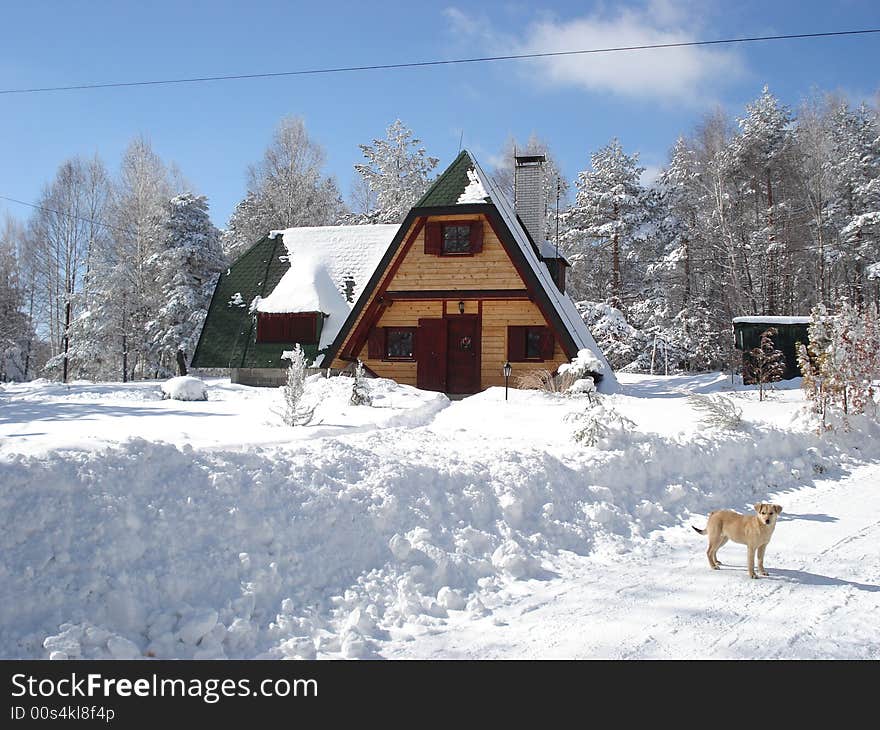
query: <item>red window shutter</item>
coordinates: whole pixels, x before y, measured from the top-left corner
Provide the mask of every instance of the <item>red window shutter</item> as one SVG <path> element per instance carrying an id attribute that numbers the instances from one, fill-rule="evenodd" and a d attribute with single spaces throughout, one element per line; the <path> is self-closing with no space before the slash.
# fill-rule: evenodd
<path id="1" fill-rule="evenodd" d="M 470 229 L 470 247 L 471 253 L 480 253 L 483 249 L 483 223 L 480 219 L 471 224 Z"/>
<path id="2" fill-rule="evenodd" d="M 425 254 L 434 255 L 441 255 L 441 241 L 442 237 L 441 224 L 436 222 L 428 222 L 425 226 L 424 250 Z"/>
<path id="3" fill-rule="evenodd" d="M 552 360 L 555 346 L 555 340 L 552 329 L 549 327 L 543 327 L 541 333 L 541 360 Z"/>
<path id="4" fill-rule="evenodd" d="M 526 340 L 527 328 L 522 326 L 508 326 L 507 331 L 507 359 L 512 362 L 521 362 L 526 360 Z"/>
<path id="5" fill-rule="evenodd" d="M 384 358 L 385 354 L 385 328 L 381 327 L 374 327 L 370 332 L 368 339 L 368 358 L 380 360 Z"/>

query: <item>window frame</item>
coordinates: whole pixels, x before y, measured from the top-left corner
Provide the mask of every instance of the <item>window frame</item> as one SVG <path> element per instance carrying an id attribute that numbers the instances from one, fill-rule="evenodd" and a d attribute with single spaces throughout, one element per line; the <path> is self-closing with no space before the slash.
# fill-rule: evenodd
<path id="1" fill-rule="evenodd" d="M 440 256 L 448 256 L 452 257 L 463 256 L 471 256 L 475 255 L 471 241 L 472 237 L 472 228 L 474 221 L 466 220 L 461 221 L 444 221 L 440 223 Z M 444 247 L 445 245 L 445 233 L 448 228 L 467 228 L 467 251 L 446 251 Z"/>
<path id="2" fill-rule="evenodd" d="M 507 359 L 511 362 L 528 363 L 553 362 L 556 340 L 553 329 L 546 325 L 531 324 L 533 325 L 507 325 L 506 345 Z M 533 331 L 538 335 L 538 355 L 533 357 L 528 357 L 528 334 Z M 545 343 L 549 349 L 544 350 Z M 511 339 L 516 335 L 516 340 Z"/>
<path id="3" fill-rule="evenodd" d="M 383 361 L 396 362 L 414 362 L 416 359 L 416 347 L 417 327 L 411 326 L 398 326 L 393 327 L 385 326 L 384 331 Z M 408 356 L 399 356 L 391 355 L 389 351 L 389 343 L 392 333 L 397 333 L 399 332 L 410 333 L 412 344 L 411 354 Z"/>

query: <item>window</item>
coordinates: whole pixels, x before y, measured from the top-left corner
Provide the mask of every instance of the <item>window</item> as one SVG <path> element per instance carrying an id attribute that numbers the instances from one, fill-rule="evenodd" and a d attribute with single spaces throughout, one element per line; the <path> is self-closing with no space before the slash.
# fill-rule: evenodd
<path id="1" fill-rule="evenodd" d="M 542 331 L 544 328 L 531 328 L 526 328 L 526 340 L 525 355 L 526 359 L 541 359 Z"/>
<path id="2" fill-rule="evenodd" d="M 367 356 L 368 360 L 387 361 L 404 361 L 415 362 L 417 358 L 416 347 L 418 343 L 416 333 L 419 327 L 373 327 L 369 332 L 367 340 Z"/>
<path id="3" fill-rule="evenodd" d="M 508 360 L 512 362 L 519 362 L 552 360 L 555 345 L 555 341 L 551 328 L 543 326 L 508 326 L 507 331 L 507 344 Z"/>
<path id="4" fill-rule="evenodd" d="M 410 360 L 414 359 L 414 328 L 386 328 L 385 358 L 390 359 L 395 359 Z"/>
<path id="5" fill-rule="evenodd" d="M 467 256 L 479 253 L 483 250 L 483 221 L 477 219 L 461 221 L 428 222 L 425 227 L 425 253 L 430 255 L 443 256 Z"/>
<path id="6" fill-rule="evenodd" d="M 455 254 L 470 253 L 470 225 L 466 224 L 449 224 L 442 227 L 442 254 Z"/>
<path id="7" fill-rule="evenodd" d="M 261 343 L 298 343 L 303 345 L 314 344 L 318 343 L 317 325 L 318 313 L 274 313 L 258 312 L 256 342 Z"/>

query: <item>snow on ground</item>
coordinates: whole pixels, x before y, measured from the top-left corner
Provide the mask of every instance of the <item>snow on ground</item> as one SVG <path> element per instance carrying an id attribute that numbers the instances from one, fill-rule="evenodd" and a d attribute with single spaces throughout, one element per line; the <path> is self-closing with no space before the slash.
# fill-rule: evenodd
<path id="1" fill-rule="evenodd" d="M 0 656 L 9 657 L 612 657 L 880 657 L 880 637 L 870 618 L 880 602 L 880 560 L 875 547 L 880 529 L 880 430 L 869 425 L 820 439 L 802 414 L 801 391 L 791 387 L 771 391 L 768 402 L 719 374 L 692 377 L 621 376 L 622 392 L 602 400 L 636 425 L 608 432 L 598 449 L 573 442 L 570 414 L 585 410 L 586 399 L 560 396 L 496 388 L 458 402 L 384 380 L 368 381 L 376 407 L 348 406 L 351 379 L 312 377 L 306 394 L 317 407 L 313 425 L 295 428 L 281 426 L 279 389 L 254 389 L 209 378 L 206 402 L 162 401 L 158 383 L 60 385 L 44 382 L 0 387 L 0 511 L 7 525 L 0 536 Z M 751 582 L 744 573 L 745 547 L 730 544 L 720 551 L 725 570 L 709 571 L 703 538 L 692 531 L 712 508 L 740 509 L 773 498 L 786 508 L 766 557 L 771 578 Z M 702 426 L 686 394 L 725 392 L 744 411 L 744 428 L 727 432 Z"/>
<path id="2" fill-rule="evenodd" d="M 42 453 L 67 449 L 93 449 L 137 438 L 199 448 L 235 449 L 275 445 L 403 423 L 419 423 L 449 403 L 444 396 L 381 380 L 370 382 L 375 401 L 373 409 L 347 405 L 353 380 L 346 378 L 328 379 L 312 375 L 306 398 L 317 409 L 310 427 L 293 431 L 283 426 L 280 390 L 231 384 L 228 379 L 206 378 L 208 401 L 188 402 L 162 399 L 161 380 L 129 383 L 104 383 L 74 382 L 67 385 L 45 381 L 0 385 L 0 453 Z"/>

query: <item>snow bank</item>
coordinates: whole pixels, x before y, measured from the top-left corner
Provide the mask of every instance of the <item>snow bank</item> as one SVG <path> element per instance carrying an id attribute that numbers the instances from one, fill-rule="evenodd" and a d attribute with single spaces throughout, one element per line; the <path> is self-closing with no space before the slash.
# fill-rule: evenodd
<path id="1" fill-rule="evenodd" d="M 810 484 L 815 475 L 836 469 L 851 444 L 870 452 L 873 434 L 842 435 L 840 442 L 819 439 L 802 422 L 680 439 L 660 434 L 621 430 L 607 436 L 601 449 L 579 447 L 562 439 L 551 448 L 542 443 L 475 436 L 483 424 L 508 423 L 532 413 L 531 427 L 545 416 L 557 422 L 564 409 L 582 407 L 579 402 L 536 392 L 518 393 L 506 404 L 497 388 L 448 407 L 429 425 L 405 411 L 386 429 L 274 448 L 198 450 L 135 439 L 96 452 L 58 452 L 41 457 L 13 455 L 0 462 L 0 508 L 8 526 L 0 535 L 0 581 L 11 600 L 0 602 L 0 655 L 7 657 L 124 657 L 195 658 L 374 657 L 391 630 L 443 621 L 455 611 L 478 617 L 509 582 L 543 578 L 546 560 L 563 549 L 584 555 L 600 544 L 619 550 L 654 530 L 721 507 L 747 505 L 773 491 Z M 400 386 L 370 380 L 371 394 L 379 405 L 401 397 Z M 343 378 L 334 378 L 324 388 L 343 388 Z"/>
<path id="2" fill-rule="evenodd" d="M 204 382 L 197 378 L 189 376 L 178 376 L 170 379 L 161 385 L 161 390 L 165 398 L 184 401 L 202 401 L 207 400 L 207 390 Z"/>

